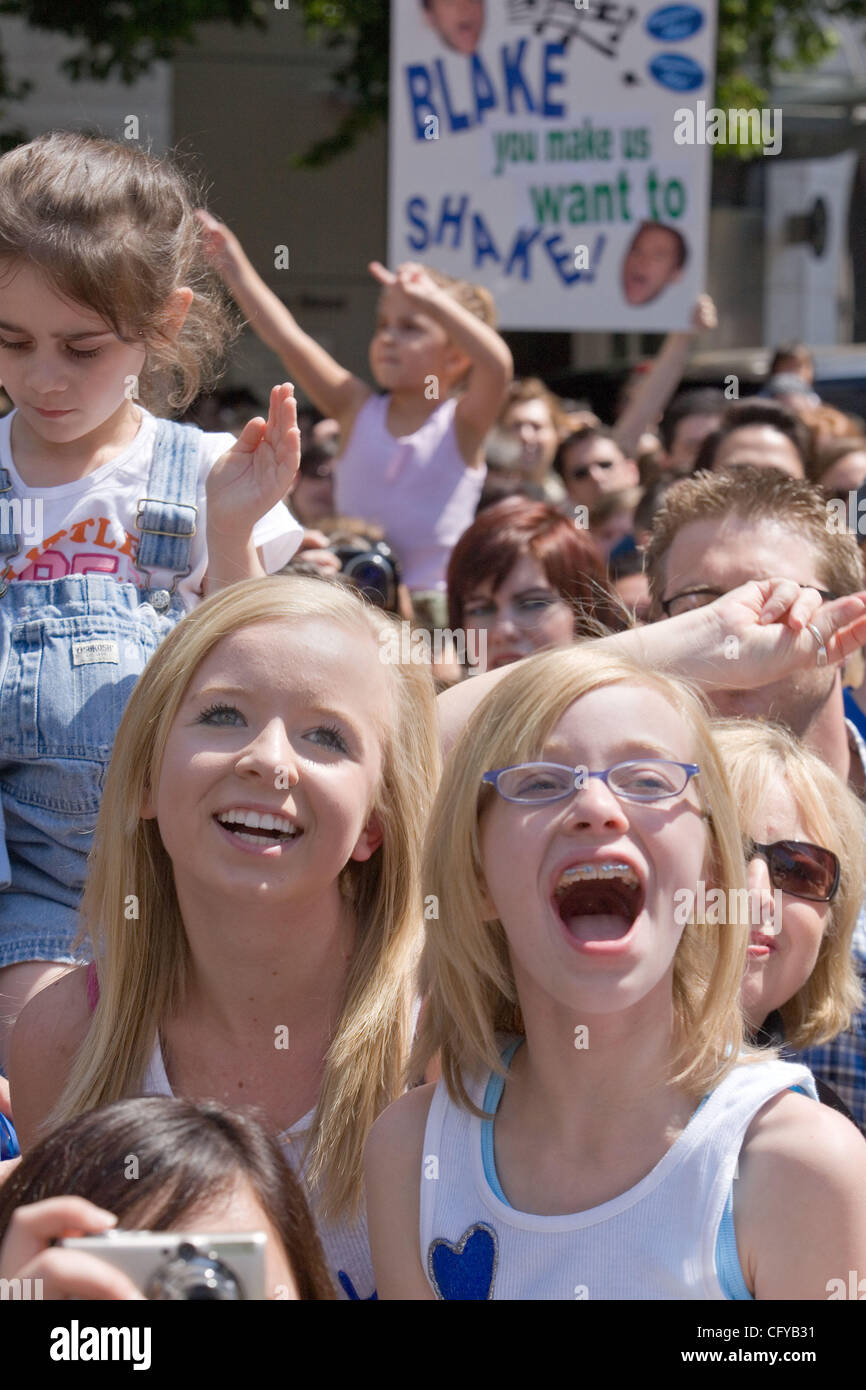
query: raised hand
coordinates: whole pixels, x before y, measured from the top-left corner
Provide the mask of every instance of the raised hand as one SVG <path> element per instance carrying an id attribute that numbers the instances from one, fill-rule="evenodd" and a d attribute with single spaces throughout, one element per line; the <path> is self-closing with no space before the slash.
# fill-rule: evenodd
<path id="1" fill-rule="evenodd" d="M 226 225 L 204 209 L 197 209 L 195 215 L 202 229 L 202 242 L 206 257 L 224 280 L 230 289 L 235 289 L 240 281 L 243 273 L 249 266 L 249 262 L 238 239 Z"/>
<path id="2" fill-rule="evenodd" d="M 698 634 L 691 634 L 692 656 L 686 664 L 688 673 L 712 688 L 751 688 L 779 681 L 796 671 L 817 665 L 820 648 L 812 626 L 822 637 L 829 665 L 839 664 L 866 642 L 866 591 L 823 603 L 819 593 L 789 580 L 771 579 L 746 583 L 701 610 L 694 617 L 704 616 L 707 636 L 703 642 Z"/>
<path id="3" fill-rule="evenodd" d="M 19 1206 L 13 1215 L 0 1252 L 0 1278 L 42 1280 L 41 1295 L 46 1300 L 80 1299 L 109 1300 L 143 1300 L 143 1295 L 123 1272 L 95 1256 L 75 1250 L 56 1248 L 52 1242 L 63 1237 L 102 1233 L 116 1224 L 116 1218 L 78 1195 L 44 1199 L 29 1206 Z"/>
<path id="4" fill-rule="evenodd" d="M 272 389 L 267 421 L 258 416 L 249 421 L 233 447 L 215 462 L 206 480 L 208 531 L 217 536 L 248 537 L 257 521 L 286 496 L 295 478 L 300 463 L 300 433 L 297 426 L 297 412 L 293 385 L 286 383 Z"/>
<path id="5" fill-rule="evenodd" d="M 698 333 L 714 330 L 718 325 L 718 318 L 715 303 L 708 294 L 702 294 L 695 303 L 690 320 L 692 333 Z"/>
<path id="6" fill-rule="evenodd" d="M 369 266 L 370 273 L 383 285 L 389 288 L 396 288 L 403 292 L 410 301 L 419 305 L 441 296 L 442 291 L 423 266 L 413 262 L 402 263 L 394 273 L 379 262 L 372 262 Z"/>

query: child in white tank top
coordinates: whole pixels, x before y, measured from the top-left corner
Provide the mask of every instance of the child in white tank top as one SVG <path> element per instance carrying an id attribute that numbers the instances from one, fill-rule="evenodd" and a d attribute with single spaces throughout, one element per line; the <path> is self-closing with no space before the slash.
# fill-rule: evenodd
<path id="1" fill-rule="evenodd" d="M 439 915 L 428 922 L 423 976 L 428 995 L 413 1070 L 438 1051 L 443 1079 L 400 1098 L 375 1124 L 366 1148 L 370 1238 L 380 1297 L 425 1299 L 821 1299 L 840 1269 L 861 1268 L 866 1260 L 866 1146 L 853 1125 L 817 1102 L 810 1073 L 745 1044 L 738 1001 L 750 923 L 682 923 L 675 894 L 700 882 L 735 895 L 746 880 L 736 813 L 703 711 L 688 689 L 625 660 L 578 647 L 523 662 L 480 705 L 451 754 L 431 819 L 424 893 L 435 895 Z"/>

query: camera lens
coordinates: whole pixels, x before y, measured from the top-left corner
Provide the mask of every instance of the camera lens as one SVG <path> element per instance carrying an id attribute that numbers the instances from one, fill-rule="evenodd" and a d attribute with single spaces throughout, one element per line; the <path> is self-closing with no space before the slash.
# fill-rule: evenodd
<path id="1" fill-rule="evenodd" d="M 343 573 L 362 594 L 379 607 L 388 608 L 394 605 L 395 589 L 393 569 L 386 557 L 371 551 L 357 555 L 343 562 Z"/>
<path id="2" fill-rule="evenodd" d="M 235 1301 L 244 1299 L 242 1286 L 233 1272 L 211 1252 L 202 1251 L 190 1243 L 186 1242 L 179 1246 L 173 1257 L 156 1269 L 145 1291 L 147 1299 L 170 1301 Z"/>

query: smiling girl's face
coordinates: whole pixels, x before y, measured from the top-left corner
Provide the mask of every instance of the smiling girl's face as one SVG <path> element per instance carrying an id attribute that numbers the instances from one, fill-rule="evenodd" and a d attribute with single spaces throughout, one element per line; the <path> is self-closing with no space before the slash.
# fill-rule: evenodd
<path id="1" fill-rule="evenodd" d="M 382 772 L 382 743 L 392 699 L 389 675 L 372 633 L 313 618 L 298 621 L 257 623 L 225 637 L 195 671 L 169 734 L 156 788 L 142 814 L 157 818 L 162 841 L 172 861 L 180 902 L 187 891 L 202 899 L 234 899 L 242 911 L 259 901 L 286 901 L 298 906 L 339 902 L 338 874 L 349 860 L 367 860 L 379 846 L 381 835 L 373 807 Z"/>
<path id="2" fill-rule="evenodd" d="M 708 837 L 694 777 L 681 795 L 649 805 L 618 799 L 599 778 L 589 778 L 583 788 L 567 799 L 535 806 L 508 803 L 495 793 L 480 822 L 482 867 L 492 916 L 498 918 L 506 933 L 513 972 L 522 1004 L 531 995 L 554 1000 L 584 1016 L 623 1011 L 656 992 L 661 1008 L 670 1008 L 673 961 L 683 929 L 675 920 L 675 892 L 694 888 L 704 874 Z M 559 721 L 537 759 L 598 771 L 632 758 L 653 757 L 688 763 L 694 761 L 694 750 L 681 714 L 650 686 L 615 684 L 596 689 L 575 701 Z M 583 874 L 565 874 L 579 864 Z"/>
<path id="3" fill-rule="evenodd" d="M 769 1014 L 790 1000 L 805 984 L 815 967 L 824 933 L 831 921 L 832 903 L 807 900 L 782 892 L 781 931 L 777 922 L 765 929 L 756 925 L 751 928 L 747 968 L 743 983 L 742 998 L 743 1012 L 753 1028 L 761 1026 Z M 785 839 L 821 845 L 821 839 L 811 832 L 785 778 L 779 775 L 763 794 L 761 818 L 749 828 L 751 839 L 767 845 Z M 748 866 L 748 883 L 755 900 L 766 901 L 773 893 L 766 860 L 757 856 Z"/>
<path id="4" fill-rule="evenodd" d="M 388 392 L 425 390 L 431 374 L 441 382 L 443 395 L 468 364 L 466 359 L 459 354 L 445 331 L 431 316 L 423 313 L 413 304 L 398 286 L 387 286 L 380 294 L 373 337 L 369 349 L 370 366 L 378 385 Z"/>

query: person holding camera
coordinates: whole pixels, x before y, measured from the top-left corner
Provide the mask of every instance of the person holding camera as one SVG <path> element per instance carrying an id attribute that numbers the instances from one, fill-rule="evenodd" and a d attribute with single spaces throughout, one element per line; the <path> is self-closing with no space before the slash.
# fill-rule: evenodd
<path id="1" fill-rule="evenodd" d="M 142 1300 L 314 1299 L 335 1299 L 317 1231 L 300 1185 L 276 1142 L 255 1119 L 213 1103 L 197 1104 L 173 1097 L 147 1096 L 120 1101 L 73 1117 L 30 1150 L 0 1189 L 0 1279 L 17 1282 L 43 1299 Z M 175 1241 L 146 1239 L 145 1233 L 184 1233 Z M 233 1268 L 231 1252 L 253 1247 Z"/>

